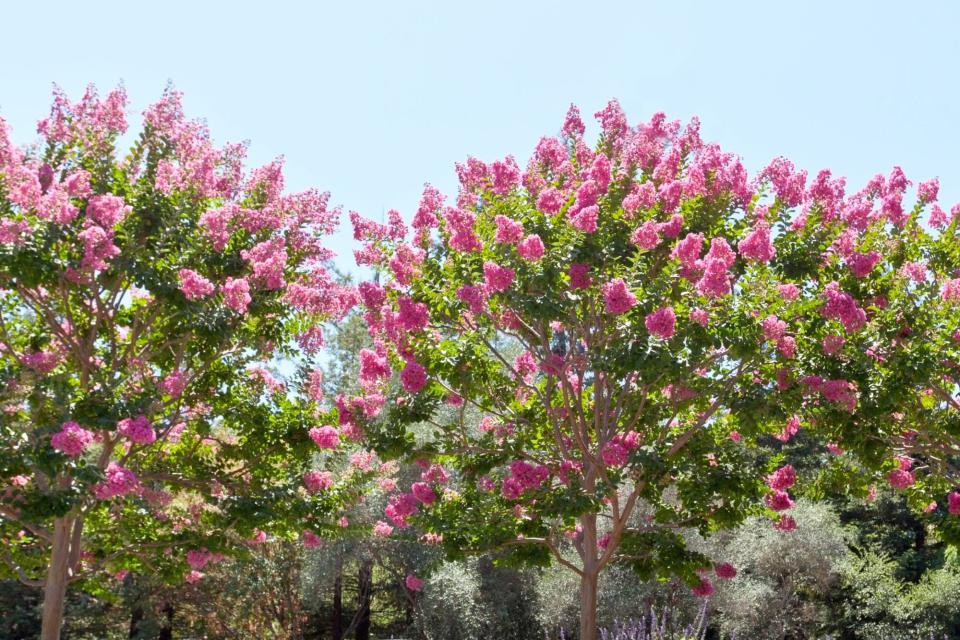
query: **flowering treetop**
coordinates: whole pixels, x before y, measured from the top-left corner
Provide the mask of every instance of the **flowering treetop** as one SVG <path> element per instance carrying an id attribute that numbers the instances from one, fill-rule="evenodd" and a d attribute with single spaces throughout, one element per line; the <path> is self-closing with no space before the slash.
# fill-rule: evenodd
<path id="1" fill-rule="evenodd" d="M 118 154 L 115 142 L 127 129 L 125 92 L 119 88 L 102 99 L 91 89 L 75 104 L 57 90 L 50 116 L 38 124 L 41 144 L 25 151 L 11 142 L 6 124 L 0 119 L 0 486 L 0 536 L 5 564 L 27 582 L 53 583 L 85 579 L 101 569 L 138 568 L 195 579 L 205 563 L 246 540 L 263 541 L 266 529 L 284 536 L 302 532 L 305 543 L 336 527 L 334 515 L 352 498 L 363 471 L 337 476 L 310 469 L 316 453 L 344 446 L 327 416 L 315 354 L 322 345 L 321 322 L 344 317 L 357 297 L 325 267 L 332 254 L 321 242 L 336 226 L 340 210 L 328 206 L 329 194 L 315 190 L 286 194 L 280 160 L 248 172 L 243 169 L 245 145 L 214 146 L 206 126 L 183 115 L 180 93 L 170 90 L 143 114 L 144 127 L 128 153 Z M 282 358 L 297 371 L 287 382 L 269 369 Z"/>
<path id="2" fill-rule="evenodd" d="M 915 459 L 909 482 L 929 499 L 944 501 L 950 485 L 946 452 L 955 452 L 960 405 L 957 398 L 960 310 L 960 206 L 946 213 L 937 202 L 938 180 L 919 183 L 913 205 L 906 200 L 911 183 L 898 167 L 853 193 L 827 169 L 811 178 L 780 157 L 751 178 L 737 157 L 701 139 L 696 118 L 684 127 L 661 114 L 632 127 L 615 100 L 596 114 L 603 129 L 595 146 L 588 146 L 578 109 L 571 107 L 559 136 L 541 138 L 524 170 L 511 156 L 488 164 L 474 158 L 456 166 L 461 190 L 453 203 L 428 184 L 409 231 L 396 211 L 385 225 L 353 216 L 358 264 L 374 266 L 380 277 L 359 287 L 376 347 L 365 352 L 359 378 L 380 405 L 392 372 L 400 372 L 394 398 L 377 416 L 347 407 L 340 421 L 359 424 L 377 449 L 424 458 L 424 482 L 395 497 L 387 514 L 401 527 L 411 518 L 426 529 L 441 531 L 450 551 L 506 546 L 535 559 L 556 558 L 590 582 L 609 561 L 624 560 L 645 574 L 680 574 L 705 593 L 704 558 L 686 551 L 677 530 L 686 526 L 706 532 L 737 523 L 760 502 L 772 516 L 790 507 L 794 473 L 751 463 L 745 447 L 766 433 L 787 440 L 801 428 L 854 453 L 872 470 L 889 471 Z M 407 427 L 427 423 L 430 436 L 416 443 Z M 957 540 L 960 530 L 944 509 L 937 516 Z M 441 491 L 449 470 L 457 470 L 458 490 Z M 568 539 L 581 560 L 572 563 L 561 551 Z M 793 519 L 781 512 L 776 525 L 789 530 Z M 465 418 L 471 410 L 481 417 L 477 430 Z M 918 470 L 936 472 L 914 483 Z"/>

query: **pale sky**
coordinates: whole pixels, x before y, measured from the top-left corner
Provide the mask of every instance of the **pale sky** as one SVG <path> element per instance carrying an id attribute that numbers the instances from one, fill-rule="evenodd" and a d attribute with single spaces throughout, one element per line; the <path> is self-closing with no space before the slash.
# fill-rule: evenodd
<path id="1" fill-rule="evenodd" d="M 511 153 L 524 161 L 540 135 L 556 133 L 571 101 L 588 116 L 617 96 L 633 124 L 660 110 L 675 118 L 701 117 L 703 136 L 742 156 L 749 169 L 759 168 L 776 155 L 785 155 L 812 172 L 828 166 L 857 189 L 870 175 L 899 163 L 914 182 L 939 175 L 944 208 L 960 200 L 960 3 L 948 1 L 658 2 L 320 2 L 95 2 L 1 2 L 5 66 L 0 84 L 0 111 L 13 127 L 17 142 L 32 142 L 36 120 L 48 112 L 51 82 L 59 83 L 76 99 L 90 81 L 104 92 L 122 80 L 130 94 L 133 115 L 158 98 L 169 79 L 184 92 L 188 115 L 206 118 L 217 142 L 250 140 L 252 165 L 285 155 L 290 189 L 315 186 L 332 191 L 332 201 L 376 219 L 388 208 L 399 208 L 409 219 L 426 180 L 452 195 L 456 186 L 453 163 L 471 154 L 488 161 Z M 352 242 L 344 232 L 331 241 L 349 267 Z"/>

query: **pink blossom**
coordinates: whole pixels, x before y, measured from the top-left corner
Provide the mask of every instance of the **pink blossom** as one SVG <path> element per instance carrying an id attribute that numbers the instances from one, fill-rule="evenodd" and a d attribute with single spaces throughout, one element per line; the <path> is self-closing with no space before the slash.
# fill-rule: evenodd
<path id="1" fill-rule="evenodd" d="M 309 529 L 304 529 L 301 535 L 302 544 L 306 548 L 319 548 L 322 544 L 322 540 L 318 535 Z"/>
<path id="2" fill-rule="evenodd" d="M 416 513 L 419 511 L 417 500 L 413 494 L 409 493 L 401 493 L 391 497 L 387 506 L 384 512 L 391 520 L 396 527 L 405 528 L 409 526 L 406 519 L 407 517 Z"/>
<path id="3" fill-rule="evenodd" d="M 126 204 L 121 197 L 108 194 L 94 195 L 89 200 L 86 211 L 86 215 L 100 226 L 108 229 L 112 228 L 121 222 L 132 211 L 132 207 Z"/>
<path id="4" fill-rule="evenodd" d="M 711 581 L 705 577 L 701 577 L 698 585 L 692 588 L 692 593 L 699 597 L 708 597 L 714 593 L 714 587 Z"/>
<path id="5" fill-rule="evenodd" d="M 660 242 L 659 226 L 654 220 L 648 220 L 638 227 L 630 237 L 630 241 L 642 249 L 647 250 L 653 250 Z"/>
<path id="6" fill-rule="evenodd" d="M 545 250 L 544 244 L 539 236 L 535 234 L 529 235 L 517 245 L 517 250 L 520 256 L 526 260 L 533 262 L 539 261 L 544 254 Z"/>
<path id="7" fill-rule="evenodd" d="M 933 178 L 927 181 L 919 183 L 917 187 L 917 198 L 923 203 L 930 203 L 937 200 L 939 188 L 939 181 L 937 178 Z"/>
<path id="8" fill-rule="evenodd" d="M 944 301 L 953 301 L 955 302 L 960 301 L 960 278 L 949 279 L 944 282 L 941 289 L 941 296 Z"/>
<path id="9" fill-rule="evenodd" d="M 51 446 L 55 449 L 61 451 L 69 457 L 76 457 L 82 454 L 84 450 L 94 439 L 94 434 L 84 429 L 77 423 L 73 421 L 67 421 L 61 427 L 61 431 L 54 434 L 51 438 Z"/>
<path id="10" fill-rule="evenodd" d="M 194 549 L 186 552 L 186 561 L 191 568 L 198 571 L 203 569 L 211 560 L 213 554 L 206 549 Z"/>
<path id="11" fill-rule="evenodd" d="M 738 248 L 741 254 L 748 260 L 759 262 L 769 262 L 775 255 L 776 251 L 772 244 L 768 224 L 761 222 L 755 226 L 751 232 L 738 243 Z"/>
<path id="12" fill-rule="evenodd" d="M 733 566 L 733 565 L 727 562 L 724 562 L 717 565 L 714 569 L 716 575 L 722 579 L 732 579 L 736 577 L 738 571 Z"/>
<path id="13" fill-rule="evenodd" d="M 887 479 L 890 485 L 896 489 L 904 489 L 913 485 L 915 481 L 914 475 L 908 470 L 901 468 L 896 468 L 887 473 Z"/>
<path id="14" fill-rule="evenodd" d="M 773 185 L 776 196 L 788 207 L 795 207 L 802 202 L 807 175 L 806 171 L 794 172 L 794 164 L 785 158 L 779 157 L 771 161 L 769 165 L 761 171 L 760 176 L 769 179 Z"/>
<path id="15" fill-rule="evenodd" d="M 412 574 L 408 574 L 405 579 L 405 585 L 407 589 L 414 592 L 418 592 L 422 589 L 424 584 L 423 580 Z"/>
<path id="16" fill-rule="evenodd" d="M 637 298 L 629 289 L 623 279 L 617 278 L 603 285 L 602 289 L 607 313 L 616 314 L 627 313 L 637 302 Z"/>
<path id="17" fill-rule="evenodd" d="M 383 521 L 377 521 L 373 527 L 372 531 L 374 536 L 379 537 L 389 537 L 392 533 L 394 528 L 385 522 Z"/>
<path id="18" fill-rule="evenodd" d="M 601 452 L 601 457 L 606 465 L 613 467 L 619 467 L 627 463 L 629 453 L 628 449 L 618 442 L 611 441 L 604 446 Z"/>
<path id="19" fill-rule="evenodd" d="M 822 341 L 822 346 L 823 352 L 827 355 L 833 355 L 839 351 L 845 345 L 845 337 L 838 335 L 826 335 Z"/>
<path id="20" fill-rule="evenodd" d="M 789 442 L 801 427 L 801 421 L 799 417 L 795 415 L 787 419 L 784 429 L 778 434 L 774 435 L 774 438 L 782 442 Z"/>
<path id="21" fill-rule="evenodd" d="M 414 229 L 420 230 L 434 228 L 438 226 L 438 219 L 436 213 L 443 204 L 444 197 L 436 188 L 429 184 L 425 184 L 422 196 L 417 210 L 413 218 L 412 225 Z"/>
<path id="22" fill-rule="evenodd" d="M 359 377 L 362 382 L 372 383 L 390 376 L 391 369 L 387 358 L 370 349 L 360 349 L 359 356 L 360 365 L 359 368 Z"/>
<path id="23" fill-rule="evenodd" d="M 416 499 L 427 505 L 433 504 L 436 500 L 436 495 L 431 486 L 425 482 L 416 482 L 411 485 L 411 490 Z"/>
<path id="24" fill-rule="evenodd" d="M 857 304 L 853 297 L 840 290 L 838 282 L 830 282 L 823 291 L 826 301 L 820 312 L 826 317 L 840 320 L 847 332 L 852 333 L 860 330 L 867 322 L 866 313 Z"/>
<path id="25" fill-rule="evenodd" d="M 494 161 L 490 166 L 493 182 L 493 192 L 499 195 L 508 195 L 512 189 L 520 184 L 521 172 L 515 160 L 512 156 L 508 156 L 501 161 Z"/>
<path id="26" fill-rule="evenodd" d="M 742 438 L 742 435 L 737 431 L 731 431 L 728 435 L 729 439 L 734 442 L 741 442 Z"/>
<path id="27" fill-rule="evenodd" d="M 187 377 L 183 371 L 177 369 L 168 374 L 159 385 L 166 394 L 175 399 L 180 397 L 187 384 Z"/>
<path id="28" fill-rule="evenodd" d="M 704 239 L 703 234 L 693 233 L 689 233 L 681 240 L 676 244 L 671 255 L 675 258 L 678 258 L 683 266 L 691 268 L 698 259 L 701 251 Z"/>
<path id="29" fill-rule="evenodd" d="M 328 471 L 311 471 L 304 474 L 303 479 L 304 485 L 310 493 L 314 494 L 332 487 L 334 483 L 332 473 Z"/>
<path id="30" fill-rule="evenodd" d="M 564 203 L 564 198 L 562 193 L 555 188 L 551 187 L 543 190 L 540 194 L 537 201 L 537 207 L 546 213 L 552 215 L 558 213 L 561 209 Z"/>
<path id="31" fill-rule="evenodd" d="M 795 300 L 798 297 L 800 292 L 798 287 L 795 284 L 789 283 L 778 285 L 778 291 L 781 297 L 789 301 Z"/>
<path id="32" fill-rule="evenodd" d="M 406 296 L 401 296 L 398 300 L 398 307 L 399 313 L 398 320 L 400 324 L 406 331 L 415 332 L 421 331 L 427 327 L 429 322 L 429 310 L 426 304 L 417 302 Z"/>
<path id="33" fill-rule="evenodd" d="M 253 279 L 258 282 L 267 290 L 282 289 L 285 285 L 284 274 L 287 258 L 286 244 L 284 238 L 278 236 L 261 242 L 250 249 L 241 251 L 241 257 L 249 263 L 253 272 Z"/>
<path id="34" fill-rule="evenodd" d="M 318 428 L 314 427 L 309 430 L 309 435 L 319 449 L 335 449 L 339 444 L 339 431 L 333 426 L 326 425 Z"/>
<path id="35" fill-rule="evenodd" d="M 689 315 L 690 320 L 698 324 L 702 327 L 706 327 L 709 323 L 709 313 L 705 310 L 698 308 L 691 311 Z"/>
<path id="36" fill-rule="evenodd" d="M 226 306 L 239 314 L 245 314 L 252 298 L 249 293 L 250 289 L 248 281 L 244 278 L 238 278 L 228 277 L 225 282 L 221 287 L 222 292 Z"/>
<path id="37" fill-rule="evenodd" d="M 659 226 L 660 233 L 666 238 L 676 238 L 679 234 L 682 228 L 683 220 L 683 216 L 680 214 L 673 214 L 668 222 L 662 223 Z"/>
<path id="38" fill-rule="evenodd" d="M 486 292 L 483 286 L 469 285 L 464 285 L 457 289 L 457 297 L 461 300 L 466 303 L 471 312 L 475 314 L 480 314 L 486 311 L 486 303 L 487 297 Z"/>
<path id="39" fill-rule="evenodd" d="M 180 284 L 180 288 L 184 295 L 188 300 L 195 301 L 210 295 L 215 290 L 215 286 L 208 280 L 196 272 L 192 270 L 184 268 L 179 271 Z"/>
<path id="40" fill-rule="evenodd" d="M 864 278 L 872 271 L 876 263 L 880 261 L 881 257 L 879 253 L 875 251 L 871 251 L 865 254 L 857 252 L 853 252 L 845 258 L 847 264 L 854 276 L 858 278 Z"/>
<path id="41" fill-rule="evenodd" d="M 727 272 L 727 268 L 721 260 L 713 259 L 705 260 L 705 268 L 703 276 L 696 284 L 696 288 L 699 293 L 708 297 L 720 297 L 730 293 L 731 289 L 729 273 Z"/>
<path id="42" fill-rule="evenodd" d="M 793 507 L 794 503 L 787 492 L 779 490 L 775 490 L 765 496 L 764 501 L 768 507 L 776 511 L 782 511 Z"/>
<path id="43" fill-rule="evenodd" d="M 948 511 L 950 515 L 960 515 L 960 492 L 955 491 L 951 491 L 947 496 L 948 502 Z"/>
<path id="44" fill-rule="evenodd" d="M 104 480 L 94 485 L 92 490 L 96 498 L 100 500 L 105 500 L 115 496 L 124 495 L 135 491 L 139 489 L 139 483 L 134 473 L 114 462 L 110 462 L 104 472 Z"/>
<path id="45" fill-rule="evenodd" d="M 195 570 L 191 570 L 185 574 L 184 579 L 187 583 L 193 584 L 198 582 L 206 575 L 199 571 Z"/>
<path id="46" fill-rule="evenodd" d="M 570 279 L 570 285 L 572 289 L 582 289 L 590 287 L 593 281 L 589 275 L 590 265 L 582 263 L 575 263 L 570 265 L 568 272 Z"/>
<path id="47" fill-rule="evenodd" d="M 770 488 L 774 490 L 784 490 L 788 489 L 794 485 L 796 480 L 796 473 L 792 465 L 785 465 L 767 477 L 767 483 Z"/>
<path id="48" fill-rule="evenodd" d="M 597 229 L 597 221 L 599 209 L 595 204 L 578 209 L 571 209 L 568 213 L 568 217 L 573 228 L 584 233 L 594 233 Z"/>
<path id="49" fill-rule="evenodd" d="M 564 136 L 572 139 L 581 137 L 585 131 L 585 127 L 582 121 L 579 110 L 575 105 L 571 104 L 568 110 L 561 130 Z"/>
<path id="50" fill-rule="evenodd" d="M 645 325 L 649 333 L 657 337 L 665 340 L 671 338 L 675 332 L 676 316 L 672 307 L 663 307 L 650 314 L 645 317 Z"/>
<path id="51" fill-rule="evenodd" d="M 417 393 L 424 387 L 427 381 L 427 373 L 425 368 L 414 360 L 409 360 L 406 364 L 400 375 L 401 382 L 405 390 L 410 393 Z"/>
<path id="52" fill-rule="evenodd" d="M 145 416 L 141 415 L 134 418 L 128 418 L 120 421 L 117 425 L 117 432 L 129 439 L 131 442 L 144 445 L 152 443 L 156 440 L 156 434 L 149 421 Z"/>
<path id="53" fill-rule="evenodd" d="M 524 230 L 523 224 L 506 216 L 500 215 L 495 216 L 495 222 L 497 229 L 495 236 L 495 241 L 504 244 L 517 244 L 523 238 Z"/>
<path id="54" fill-rule="evenodd" d="M 786 334 L 787 326 L 785 321 L 781 320 L 775 315 L 769 315 L 761 322 L 761 326 L 764 337 L 768 340 L 776 342 L 778 340 Z"/>
<path id="55" fill-rule="evenodd" d="M 841 455 L 845 452 L 840 446 L 832 442 L 828 442 L 826 446 L 829 452 L 834 455 Z"/>
<path id="56" fill-rule="evenodd" d="M 120 254 L 120 249 L 113 244 L 114 234 L 112 229 L 108 230 L 93 224 L 91 224 L 78 233 L 77 238 L 84 244 L 84 255 L 81 261 L 81 268 L 94 271 L 106 269 L 108 265 L 107 261 Z"/>
<path id="57" fill-rule="evenodd" d="M 786 514 L 781 514 L 778 520 L 774 524 L 774 528 L 779 531 L 786 533 L 795 530 L 797 526 L 796 520 L 793 517 Z"/>
<path id="58" fill-rule="evenodd" d="M 486 261 L 483 266 L 486 286 L 490 292 L 501 292 L 507 290 L 512 283 L 515 275 L 515 271 L 506 267 L 502 267 L 491 261 Z"/>

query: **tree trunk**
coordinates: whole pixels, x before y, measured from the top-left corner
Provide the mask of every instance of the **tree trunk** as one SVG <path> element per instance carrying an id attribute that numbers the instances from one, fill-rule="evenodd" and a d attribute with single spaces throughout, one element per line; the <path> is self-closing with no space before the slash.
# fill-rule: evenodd
<path id="1" fill-rule="evenodd" d="M 355 637 L 356 640 L 369 640 L 370 634 L 370 613 L 371 595 L 373 586 L 372 575 L 372 560 L 367 559 L 361 561 L 358 573 L 358 604 L 357 623 Z"/>
<path id="2" fill-rule="evenodd" d="M 139 637 L 140 629 L 140 625 L 144 617 L 144 611 L 142 606 L 136 606 L 131 613 L 131 618 L 128 636 L 131 639 L 135 639 Z"/>
<path id="3" fill-rule="evenodd" d="M 163 624 L 159 632 L 158 640 L 172 640 L 172 632 L 174 612 L 173 604 L 167 603 L 163 610 L 166 619 Z"/>
<path id="4" fill-rule="evenodd" d="M 72 519 L 67 517 L 55 518 L 50 559 L 44 587 L 44 597 L 40 640 L 59 640 L 64 611 L 70 553 L 70 546 Z"/>
<path id="5" fill-rule="evenodd" d="M 342 599 L 342 587 L 343 559 L 342 554 L 338 554 L 336 565 L 336 572 L 334 581 L 333 608 L 331 624 L 333 640 L 343 640 L 343 622 Z"/>
<path id="6" fill-rule="evenodd" d="M 580 521 L 582 529 L 581 549 L 582 571 L 580 589 L 580 640 L 597 640 L 598 633 L 597 624 L 597 599 L 598 579 L 600 570 L 598 554 L 599 550 L 597 534 L 597 517 L 595 513 L 581 514 Z"/>
<path id="7" fill-rule="evenodd" d="M 580 640 L 596 640 L 598 631 L 597 626 L 597 598 L 598 576 L 585 574 L 581 577 L 580 594 Z"/>

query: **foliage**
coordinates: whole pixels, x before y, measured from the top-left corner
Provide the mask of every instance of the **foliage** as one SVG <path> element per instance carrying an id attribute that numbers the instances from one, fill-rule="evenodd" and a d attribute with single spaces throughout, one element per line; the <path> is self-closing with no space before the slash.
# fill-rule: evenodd
<path id="1" fill-rule="evenodd" d="M 615 100 L 597 114 L 603 130 L 593 149 L 585 142 L 579 112 L 572 107 L 559 137 L 542 138 L 524 172 L 511 157 L 488 164 L 471 157 L 457 168 L 461 189 L 453 206 L 429 184 L 414 218 L 412 239 L 399 213 L 390 211 L 385 225 L 352 215 L 359 264 L 376 268 L 378 279 L 359 286 L 375 347 L 360 353 L 359 381 L 364 391 L 341 404 L 340 421 L 359 426 L 381 455 L 423 460 L 423 479 L 392 498 L 385 514 L 399 530 L 411 524 L 442 538 L 450 557 L 492 549 L 505 549 L 515 561 L 541 565 L 555 560 L 581 576 L 584 633 L 590 634 L 598 573 L 613 562 L 627 563 L 644 579 L 678 577 L 703 596 L 712 592 L 711 559 L 686 546 L 682 529 L 708 535 L 762 514 L 784 532 L 796 525 L 789 492 L 799 477 L 781 456 L 756 457 L 756 443 L 808 432 L 828 463 L 800 479 L 799 490 L 822 494 L 827 484 L 866 494 L 866 478 L 885 476 L 892 486 L 909 490 L 915 507 L 939 500 L 929 516 L 946 540 L 960 541 L 960 492 L 948 495 L 960 405 L 957 395 L 960 294 L 957 209 L 951 218 L 936 204 L 937 180 L 919 184 L 914 206 L 904 203 L 909 182 L 898 167 L 848 195 L 843 181 L 824 169 L 813 180 L 780 157 L 751 179 L 737 157 L 701 140 L 696 120 L 684 128 L 660 114 L 632 128 Z M 644 521 L 631 517 L 641 501 L 653 511 Z M 479 430 L 467 418 L 467 408 L 482 413 Z M 921 224 L 921 214 L 930 207 L 930 226 Z M 429 426 L 427 439 L 412 434 Z"/>
<path id="2" fill-rule="evenodd" d="M 247 540 L 269 533 L 285 539 L 336 535 L 336 516 L 357 494 L 363 470 L 343 474 L 323 490 L 304 479 L 317 451 L 309 431 L 336 415 L 322 401 L 316 351 L 322 343 L 321 322 L 342 317 L 354 302 L 355 291 L 340 284 L 324 265 L 333 255 L 320 243 L 335 227 L 339 213 L 318 190 L 284 195 L 281 161 L 245 173 L 243 145 L 214 146 L 204 124 L 184 118 L 179 93 L 170 90 L 144 113 L 144 127 L 128 153 L 118 156 L 115 143 L 126 128 L 126 96 L 121 88 L 100 99 L 91 87 L 77 104 L 58 91 L 50 115 L 38 128 L 44 139 L 27 152 L 11 144 L 5 123 L 0 121 L 0 397 L 4 414 L 0 429 L 0 533 L 5 570 L 31 584 L 47 583 L 47 597 L 57 601 L 57 585 L 65 579 L 95 593 L 103 593 L 102 576 L 126 571 L 147 572 L 168 580 L 199 579 L 205 565 L 227 553 L 245 551 Z M 291 380 L 283 381 L 269 370 L 282 360 Z"/>

